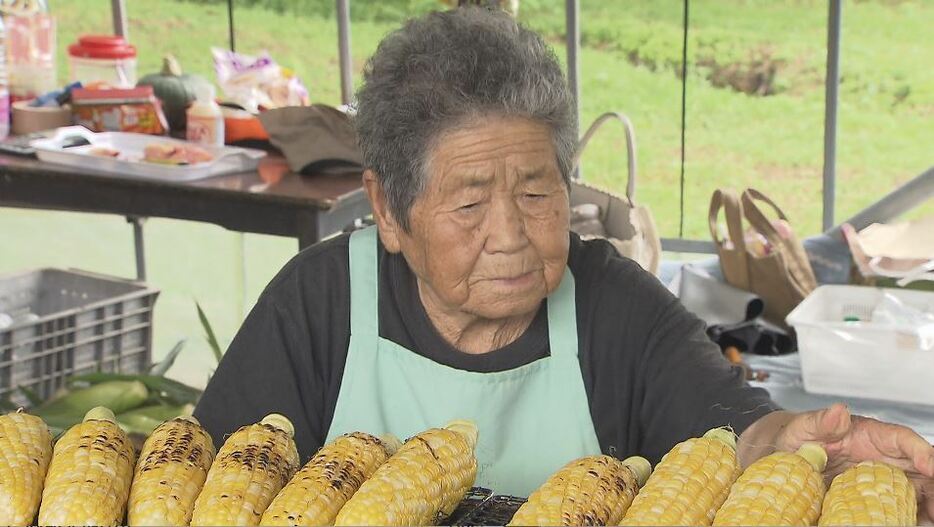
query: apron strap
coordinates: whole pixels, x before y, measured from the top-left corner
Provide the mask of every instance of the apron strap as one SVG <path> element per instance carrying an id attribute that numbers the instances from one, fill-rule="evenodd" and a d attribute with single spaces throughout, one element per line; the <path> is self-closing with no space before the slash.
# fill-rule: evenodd
<path id="1" fill-rule="evenodd" d="M 575 283 L 573 275 L 569 268 L 565 267 L 564 275 L 558 287 L 547 299 L 547 305 L 549 344 L 551 355 L 556 356 L 578 357 L 578 342 Z"/>
<path id="2" fill-rule="evenodd" d="M 363 335 L 378 336 L 378 263 L 377 250 L 378 231 L 374 225 L 354 232 L 350 236 L 349 256 L 350 272 L 351 306 L 350 328 L 351 335 Z"/>

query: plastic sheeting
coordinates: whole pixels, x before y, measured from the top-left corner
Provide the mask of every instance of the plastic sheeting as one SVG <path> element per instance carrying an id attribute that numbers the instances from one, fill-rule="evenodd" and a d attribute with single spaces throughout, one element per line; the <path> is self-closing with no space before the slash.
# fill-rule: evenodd
<path id="1" fill-rule="evenodd" d="M 834 403 L 842 402 L 848 405 L 852 413 L 906 426 L 913 429 L 934 445 L 934 401 L 929 405 L 907 404 L 887 401 L 846 397 L 808 393 L 804 390 L 801 378 L 801 366 L 799 356 L 795 354 L 772 357 L 747 354 L 743 358 L 753 370 L 763 370 L 771 373 L 767 381 L 750 383 L 768 390 L 775 401 L 789 411 L 806 411 L 824 408 Z"/>

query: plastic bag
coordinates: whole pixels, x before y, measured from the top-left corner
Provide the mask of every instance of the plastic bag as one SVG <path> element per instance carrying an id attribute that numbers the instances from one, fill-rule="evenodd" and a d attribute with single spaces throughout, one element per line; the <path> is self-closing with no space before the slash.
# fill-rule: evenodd
<path id="1" fill-rule="evenodd" d="M 872 311 L 872 324 L 887 324 L 907 328 L 911 328 L 912 332 L 916 333 L 920 349 L 924 351 L 934 351 L 934 313 L 927 312 L 906 304 L 891 294 L 886 293 Z"/>
<path id="2" fill-rule="evenodd" d="M 260 109 L 271 109 L 289 106 L 304 106 L 309 104 L 309 94 L 301 80 L 287 69 L 278 65 L 268 53 L 264 52 L 255 57 L 219 48 L 212 48 L 217 79 L 226 99 L 253 113 L 258 113 Z"/>

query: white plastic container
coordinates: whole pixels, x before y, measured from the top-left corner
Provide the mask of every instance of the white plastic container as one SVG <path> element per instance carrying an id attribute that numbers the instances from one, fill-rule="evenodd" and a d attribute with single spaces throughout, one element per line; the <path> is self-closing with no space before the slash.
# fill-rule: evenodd
<path id="1" fill-rule="evenodd" d="M 915 325 L 873 320 L 873 313 L 887 294 L 907 306 L 934 316 L 934 293 L 921 291 L 838 285 L 820 286 L 789 314 L 786 320 L 797 332 L 804 387 L 808 392 L 934 405 L 934 344 L 929 326 L 924 333 Z"/>
<path id="2" fill-rule="evenodd" d="M 68 47 L 70 82 L 80 81 L 85 87 L 93 83 L 102 82 L 114 87 L 130 88 L 135 86 L 137 81 L 136 58 L 136 50 L 134 46 L 128 43 L 121 36 L 97 35 L 87 35 L 79 38 L 78 42 Z"/>
<path id="3" fill-rule="evenodd" d="M 187 140 L 199 144 L 213 146 L 223 146 L 225 135 L 223 114 L 221 108 L 214 100 L 215 92 L 213 85 L 203 84 L 196 87 L 196 99 L 187 110 L 186 115 L 187 124 L 186 133 Z"/>

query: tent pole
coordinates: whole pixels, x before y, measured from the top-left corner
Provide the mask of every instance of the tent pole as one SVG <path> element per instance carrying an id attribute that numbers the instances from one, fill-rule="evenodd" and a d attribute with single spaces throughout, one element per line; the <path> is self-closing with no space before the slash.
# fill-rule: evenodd
<path id="1" fill-rule="evenodd" d="M 836 143 L 840 53 L 842 0 L 829 0 L 827 57 L 826 62 L 825 123 L 824 128 L 823 195 L 822 227 L 825 232 L 834 225 Z"/>

